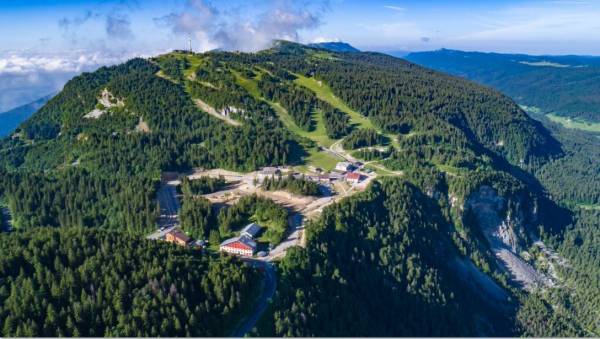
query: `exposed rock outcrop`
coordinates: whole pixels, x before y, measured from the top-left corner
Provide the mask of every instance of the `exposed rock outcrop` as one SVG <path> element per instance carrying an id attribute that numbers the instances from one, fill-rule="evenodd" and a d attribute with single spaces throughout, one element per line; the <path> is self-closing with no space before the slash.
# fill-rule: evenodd
<path id="1" fill-rule="evenodd" d="M 96 108 L 90 112 L 85 115 L 84 114 L 84 118 L 91 119 L 98 119 L 107 112 L 109 108 L 116 107 L 124 107 L 124 103 L 123 100 L 115 98 L 112 94 L 108 89 L 104 88 L 101 93 L 100 97 L 98 99 L 98 104 Z"/>
<path id="2" fill-rule="evenodd" d="M 465 213 L 470 213 L 473 217 L 489 244 L 490 249 L 495 255 L 501 267 L 511 274 L 513 281 L 529 290 L 539 287 L 547 287 L 555 285 L 551 278 L 538 271 L 518 255 L 531 243 L 527 236 L 527 220 L 535 215 L 535 210 L 526 210 L 527 205 L 522 201 L 523 197 L 511 197 L 511 201 L 498 195 L 494 189 L 483 184 L 479 189 L 471 194 L 465 204 Z"/>

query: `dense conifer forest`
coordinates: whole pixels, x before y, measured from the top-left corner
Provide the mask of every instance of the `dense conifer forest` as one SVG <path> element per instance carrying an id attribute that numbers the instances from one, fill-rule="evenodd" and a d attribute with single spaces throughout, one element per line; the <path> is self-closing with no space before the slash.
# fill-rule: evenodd
<path id="1" fill-rule="evenodd" d="M 281 265 L 281 285 L 274 306 L 274 311 L 263 334 L 281 336 L 363 336 L 367 335 L 384 336 L 394 335 L 401 336 L 475 335 L 478 327 L 491 326 L 488 330 L 498 334 L 511 334 L 502 330 L 511 328 L 502 319 L 502 309 L 511 303 L 506 299 L 495 305 L 483 303 L 475 293 L 469 303 L 464 284 L 450 273 L 452 258 L 456 255 L 445 242 L 443 233 L 447 231 L 440 215 L 431 212 L 430 200 L 415 187 L 400 180 L 392 180 L 375 186 L 368 192 L 327 209 L 321 219 L 310 225 L 308 249 L 290 252 Z"/>
<path id="2" fill-rule="evenodd" d="M 0 289 L 0 318 L 3 336 L 223 336 L 230 335 L 230 324 L 238 319 L 239 311 L 254 298 L 256 285 L 252 282 L 259 277 L 258 272 L 229 258 L 209 258 L 204 255 L 162 243 L 148 241 L 116 232 L 74 228 L 51 229 L 42 228 L 24 233 L 0 236 L 0 242 L 3 253 L 0 259 L 0 271 L 2 278 Z"/>
<path id="3" fill-rule="evenodd" d="M 304 177 L 295 178 L 291 173 L 287 176 L 279 176 L 269 177 L 265 178 L 261 184 L 264 189 L 272 191 L 277 190 L 284 190 L 294 194 L 308 196 L 319 196 L 321 193 L 319 186 L 316 182 L 309 180 Z"/>
<path id="4" fill-rule="evenodd" d="M 333 139 L 338 139 L 346 135 L 352 131 L 352 126 L 349 117 L 343 112 L 338 109 L 329 106 L 325 106 L 323 110 L 323 118 L 328 138 L 329 137 Z"/>
<path id="5" fill-rule="evenodd" d="M 436 51 L 412 53 L 406 56 L 408 60 L 427 67 L 470 79 L 498 89 L 522 104 L 539 108 L 544 112 L 550 112 L 563 116 L 574 118 L 581 118 L 589 121 L 600 122 L 600 105 L 597 99 L 600 89 L 596 80 L 600 74 L 600 58 L 588 56 L 535 56 L 529 55 L 471 52 L 444 49 Z"/>
<path id="6" fill-rule="evenodd" d="M 273 48 L 255 53 L 210 52 L 202 54 L 175 52 L 148 59 L 138 58 L 76 77 L 43 108 L 0 143 L 0 201 L 11 214 L 14 232 L 0 234 L 0 322 L 3 336 L 227 336 L 247 313 L 265 277 L 251 266 L 213 253 L 209 247 L 202 252 L 144 239 L 157 228 L 160 212 L 156 197 L 163 172 L 189 173 L 195 168 L 250 172 L 266 166 L 291 165 L 307 168 L 316 157 L 328 155 L 336 142 L 360 161 L 375 163 L 376 180 L 363 192 L 331 204 L 306 224 L 306 248 L 292 248 L 276 265 L 277 291 L 252 334 L 285 336 L 351 336 L 598 335 L 599 227 L 600 156 L 597 137 L 570 132 L 550 123 L 533 120 L 510 99 L 493 90 L 378 53 L 338 53 L 280 41 Z M 250 221 L 265 227 L 258 241 L 276 246 L 284 239 L 290 215 L 288 209 L 267 198 L 249 194 L 228 207 L 217 206 L 201 196 L 228 187 L 224 179 L 204 177 L 196 180 L 182 179 L 180 220 L 182 229 L 195 239 L 208 239 L 213 246 L 234 235 Z M 518 286 L 499 263 L 469 203 L 483 185 L 503 200 L 498 213 L 535 270 L 549 271 L 535 242 L 538 238 L 569 263 L 557 268 L 557 287 L 528 291 Z M 286 190 L 294 194 L 319 196 L 320 186 L 304 177 L 283 177 L 263 181 L 263 190 Z"/>

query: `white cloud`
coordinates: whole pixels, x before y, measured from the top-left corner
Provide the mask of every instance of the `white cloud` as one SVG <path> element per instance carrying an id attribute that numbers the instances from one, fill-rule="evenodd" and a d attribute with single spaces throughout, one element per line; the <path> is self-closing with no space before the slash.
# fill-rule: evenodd
<path id="1" fill-rule="evenodd" d="M 332 38 L 320 36 L 316 37 L 315 37 L 309 41 L 312 43 L 317 43 L 334 42 L 338 42 L 342 41 L 338 38 Z"/>
<path id="2" fill-rule="evenodd" d="M 47 52 L 39 53 L 19 51 L 0 52 L 0 113 L 14 107 L 28 103 L 48 94 L 59 91 L 66 82 L 73 77 L 85 71 L 92 71 L 102 66 L 120 63 L 138 55 L 126 53 L 114 53 L 93 51 L 73 51 L 61 53 L 51 53 Z"/>
<path id="3" fill-rule="evenodd" d="M 389 9 L 395 11 L 402 12 L 406 11 L 406 8 L 402 7 L 389 5 L 385 5 L 384 8 Z"/>
<path id="4" fill-rule="evenodd" d="M 58 72 L 79 72 L 104 65 L 117 63 L 127 59 L 129 55 L 108 55 L 97 52 L 80 52 L 45 54 L 37 54 L 13 52 L 0 53 L 0 74 L 34 74 L 40 72 L 45 72 L 49 73 Z"/>
<path id="5" fill-rule="evenodd" d="M 313 29 L 321 25 L 321 15 L 327 7 L 326 1 L 318 1 L 306 2 L 299 6 L 290 1 L 272 1 L 263 12 L 251 17 L 245 16 L 247 8 L 240 8 L 236 11 L 221 12 L 207 0 L 187 0 L 184 11 L 174 12 L 154 20 L 160 26 L 170 28 L 174 34 L 183 34 L 194 38 L 198 50 L 203 51 L 218 48 L 229 50 L 254 51 L 268 47 L 274 39 L 281 39 L 295 41 L 299 41 L 300 31 Z"/>

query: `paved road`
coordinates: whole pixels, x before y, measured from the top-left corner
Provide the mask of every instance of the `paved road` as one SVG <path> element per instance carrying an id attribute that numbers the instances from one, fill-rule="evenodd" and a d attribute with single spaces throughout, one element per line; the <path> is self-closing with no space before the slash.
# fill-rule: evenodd
<path id="1" fill-rule="evenodd" d="M 256 305 L 254 310 L 233 333 L 233 337 L 242 337 L 249 333 L 253 329 L 260 318 L 263 314 L 267 307 L 270 299 L 272 299 L 275 293 L 277 284 L 277 279 L 274 266 L 272 263 L 248 259 L 246 262 L 256 267 L 264 269 L 265 281 L 262 292 Z"/>
<path id="2" fill-rule="evenodd" d="M 328 148 L 326 150 L 330 153 L 335 155 L 345 160 L 346 161 L 353 163 L 357 161 L 357 159 L 352 156 L 347 152 L 343 149 L 342 145 L 343 139 L 341 139 L 334 143 Z"/>
<path id="3" fill-rule="evenodd" d="M 300 213 L 293 213 L 288 219 L 289 227 L 288 231 L 292 232 L 285 238 L 285 239 L 274 248 L 270 251 L 268 256 L 260 259 L 260 260 L 265 261 L 270 261 L 281 256 L 284 256 L 287 250 L 291 247 L 298 246 L 301 240 L 301 233 L 304 227 L 303 222 L 303 215 Z"/>
<path id="4" fill-rule="evenodd" d="M 163 239 L 168 232 L 179 226 L 179 219 L 178 215 L 180 207 L 180 203 L 177 197 L 176 187 L 171 184 L 163 182 L 157 192 L 157 198 L 160 208 L 160 215 L 158 222 L 160 228 L 145 238 L 153 240 Z M 161 228 L 165 228 L 162 231 Z"/>
<path id="5" fill-rule="evenodd" d="M 162 183 L 157 193 L 157 198 L 159 203 L 161 214 L 159 220 L 159 225 L 162 227 L 170 227 L 178 225 L 179 223 L 178 215 L 180 207 L 180 203 L 177 197 L 177 194 L 175 186 L 167 183 Z"/>
<path id="6" fill-rule="evenodd" d="M 168 215 L 177 215 L 178 211 L 179 211 L 180 205 L 176 195 L 177 195 L 175 186 L 168 184 L 162 184 L 157 193 L 158 198 L 161 209 L 161 214 Z"/>

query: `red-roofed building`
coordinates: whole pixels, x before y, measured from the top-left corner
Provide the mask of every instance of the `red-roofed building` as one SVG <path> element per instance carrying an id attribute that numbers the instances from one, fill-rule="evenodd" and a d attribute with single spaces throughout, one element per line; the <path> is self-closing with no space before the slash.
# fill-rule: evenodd
<path id="1" fill-rule="evenodd" d="M 346 174 L 346 181 L 352 183 L 358 183 L 361 181 L 362 177 L 360 174 L 355 172 L 351 172 Z"/>
<path id="2" fill-rule="evenodd" d="M 229 239 L 220 244 L 220 251 L 232 254 L 239 255 L 248 256 L 252 256 L 256 250 L 257 245 L 253 240 L 245 236 L 240 236 L 242 237 L 237 237 Z"/>

